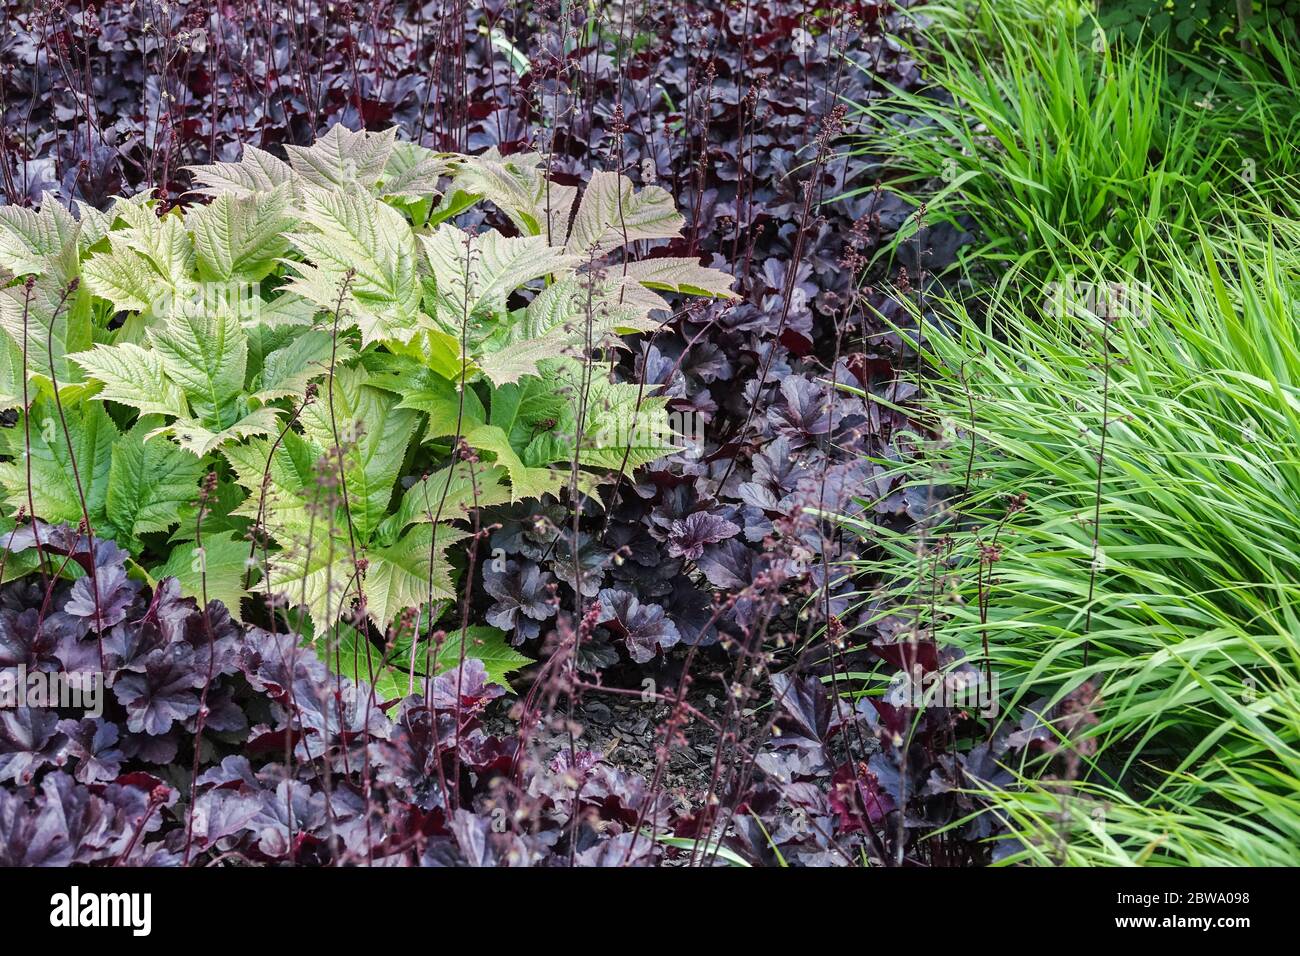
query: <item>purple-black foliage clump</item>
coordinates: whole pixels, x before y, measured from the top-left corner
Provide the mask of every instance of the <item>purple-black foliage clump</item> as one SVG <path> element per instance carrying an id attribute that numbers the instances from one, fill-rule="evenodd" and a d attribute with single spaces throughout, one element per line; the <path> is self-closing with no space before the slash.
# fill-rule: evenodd
<path id="1" fill-rule="evenodd" d="M 107 595 L 120 618 L 99 632 L 86 615 L 74 615 L 89 576 L 54 583 L 47 603 L 45 586 L 37 576 L 0 588 L 0 673 L 11 676 L 21 667 L 44 672 L 99 674 L 100 647 L 107 666 L 99 699 L 20 703 L 0 710 L 0 865 L 174 865 L 234 856 L 251 862 L 546 865 L 621 859 L 638 814 L 660 826 L 670 821 L 666 802 L 648 796 L 644 781 L 608 767 L 598 755 L 579 750 L 577 798 L 566 781 L 575 768 L 540 767 L 515 739 L 485 733 L 481 721 L 486 707 L 505 694 L 476 658 L 432 678 L 427 689 L 384 710 L 365 685 L 334 675 L 298 635 L 236 625 L 218 602 L 201 609 L 168 578 L 151 592 L 128 579 Z M 100 547 L 94 569 L 100 582 L 113 581 L 122 552 Z M 662 851 L 648 836 L 630 850 L 633 862 L 653 862 Z"/>

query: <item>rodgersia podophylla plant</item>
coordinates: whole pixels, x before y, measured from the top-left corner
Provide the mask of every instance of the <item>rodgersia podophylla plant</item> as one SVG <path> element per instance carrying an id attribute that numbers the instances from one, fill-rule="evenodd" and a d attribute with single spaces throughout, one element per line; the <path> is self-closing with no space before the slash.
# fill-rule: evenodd
<path id="1" fill-rule="evenodd" d="M 457 523 L 473 508 L 593 488 L 677 449 L 661 398 L 616 379 L 606 355 L 628 334 L 652 329 L 672 312 L 661 292 L 727 297 L 731 277 L 688 258 L 632 258 L 634 243 L 676 237 L 683 223 L 668 192 L 597 171 L 584 191 L 546 179 L 539 155 L 445 155 L 396 139 L 396 130 L 358 134 L 337 125 L 311 147 L 288 147 L 288 163 L 249 145 L 241 161 L 195 167 L 196 189 L 211 201 L 163 213 L 148 195 L 117 200 L 105 214 L 80 206 L 78 218 L 51 200 L 38 211 L 1 208 L 0 264 L 25 281 L 3 290 L 0 318 L 8 335 L 0 389 L 14 408 L 26 390 L 36 398 L 5 437 L 13 460 L 0 468 L 8 504 L 46 523 L 77 523 L 130 549 L 150 577 L 177 576 L 185 593 L 222 598 L 235 614 L 256 573 L 265 573 L 265 591 L 289 607 L 302 607 L 317 634 L 360 608 L 382 633 L 406 611 L 430 612 L 455 596 L 446 549 L 467 534 Z M 482 200 L 495 204 L 517 233 L 462 230 L 453 221 Z M 221 477 L 203 515 L 202 545 L 196 527 L 199 476 L 211 470 Z"/>

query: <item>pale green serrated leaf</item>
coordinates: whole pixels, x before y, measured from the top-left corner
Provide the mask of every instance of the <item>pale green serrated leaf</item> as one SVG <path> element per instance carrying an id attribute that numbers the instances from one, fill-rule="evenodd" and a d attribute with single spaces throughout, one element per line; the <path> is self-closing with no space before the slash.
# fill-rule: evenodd
<path id="1" fill-rule="evenodd" d="M 181 307 L 173 310 L 163 328 L 150 329 L 148 335 L 153 348 L 162 358 L 169 378 L 182 388 L 189 399 L 198 422 L 209 432 L 218 432 L 234 424 L 238 417 L 236 402 L 243 390 L 248 351 L 247 336 L 237 316 L 225 311 L 210 311 L 183 302 Z"/>
<path id="2" fill-rule="evenodd" d="M 513 447 L 524 449 L 539 432 L 554 428 L 570 404 L 570 386 L 551 377 L 543 378 L 527 378 L 517 384 L 504 385 L 493 390 L 491 397 L 491 424 L 503 430 L 508 436 Z"/>
<path id="3" fill-rule="evenodd" d="M 570 360 L 550 363 L 547 373 L 556 384 L 557 392 L 566 396 L 565 407 L 554 428 L 538 434 L 521 453 L 522 460 L 530 466 L 572 461 L 575 453 L 582 465 L 617 469 L 633 469 L 680 450 L 665 412 L 667 400 L 661 397 L 647 397 L 637 384 L 610 382 L 611 365 L 599 362 L 585 375 L 581 363 Z M 582 441 L 578 446 L 573 437 L 577 431 L 578 397 L 584 380 L 590 382 L 583 411 Z"/>
<path id="4" fill-rule="evenodd" d="M 418 419 L 416 412 L 398 408 L 396 396 L 366 384 L 369 375 L 363 368 L 337 369 L 332 383 L 327 383 L 317 401 L 305 409 L 300 417 L 303 432 L 309 441 L 323 449 L 341 446 L 344 476 L 352 524 L 357 535 L 364 542 L 388 513 L 388 505 Z"/>
<path id="5" fill-rule="evenodd" d="M 277 441 L 256 438 L 243 443 L 224 447 L 220 452 L 230 464 L 237 481 L 251 492 L 255 492 L 267 482 L 296 494 L 301 494 L 304 488 L 314 484 L 313 468 L 319 452 L 294 431 L 288 431 Z"/>
<path id="6" fill-rule="evenodd" d="M 398 393 L 401 397 L 399 407 L 421 412 L 428 416 L 425 432 L 426 438 L 433 439 L 465 434 L 468 430 L 477 425 L 486 423 L 486 415 L 481 402 L 476 393 L 468 387 L 464 392 L 464 400 L 454 384 L 438 376 L 429 375 L 427 384 L 414 384 L 412 388 Z"/>
<path id="7" fill-rule="evenodd" d="M 454 321 L 446 331 L 458 330 L 460 317 L 481 312 L 505 312 L 507 296 L 531 280 L 558 273 L 569 272 L 580 261 L 557 246 L 552 248 L 542 236 L 504 237 L 494 230 L 474 237 L 450 224 L 443 224 L 433 234 L 420 236 L 436 283 L 438 298 Z"/>
<path id="8" fill-rule="evenodd" d="M 397 210 L 379 201 L 355 185 L 345 189 L 309 191 L 303 200 L 302 221 L 309 228 L 292 233 L 289 237 L 311 264 L 294 266 L 302 277 L 287 288 L 333 312 L 346 279 L 347 304 L 357 313 L 352 317 L 361 328 L 365 345 L 387 337 L 407 341 L 419 330 L 419 312 L 422 290 L 418 276 L 415 238 L 409 223 Z"/>
<path id="9" fill-rule="evenodd" d="M 264 402 L 288 396 L 302 397 L 308 383 L 327 374 L 331 360 L 339 367 L 350 361 L 354 354 L 351 348 L 345 344 L 335 346 L 333 338 L 329 333 L 319 330 L 307 330 L 297 334 L 286 345 L 271 352 L 264 358 L 259 389 L 254 396 Z"/>
<path id="10" fill-rule="evenodd" d="M 149 430 L 148 424 L 142 420 L 113 445 L 106 500 L 106 517 L 117 530 L 135 538 L 144 533 L 168 530 L 178 522 L 184 509 L 198 498 L 198 484 L 202 471 L 199 461 L 169 442 L 157 440 L 146 442 L 144 436 Z"/>
<path id="11" fill-rule="evenodd" d="M 29 508 L 27 465 L 31 468 L 30 504 L 38 517 L 50 523 L 67 522 L 75 525 L 83 519 L 81 492 L 92 521 L 104 514 L 113 446 L 120 434 L 100 403 L 84 403 L 65 409 L 62 420 L 54 401 L 41 398 L 34 402 L 27 427 L 21 417 L 16 426 L 0 430 L 10 461 L 0 464 L 0 484 L 4 487 L 11 508 Z M 30 455 L 25 455 L 28 436 L 30 440 Z"/>
<path id="12" fill-rule="evenodd" d="M 158 217 L 155 202 L 147 200 L 140 202 L 118 200 L 113 207 L 114 219 L 124 224 L 124 228 L 114 228 L 108 235 L 110 261 L 96 268 L 106 273 L 104 281 L 110 288 L 119 287 L 122 292 L 132 291 L 132 285 L 161 290 L 141 297 L 137 288 L 133 294 L 151 303 L 169 290 L 192 281 L 195 262 L 194 248 L 180 212 L 174 212 Z"/>
<path id="13" fill-rule="evenodd" d="M 650 318 L 650 312 L 658 307 L 667 310 L 667 305 L 653 293 L 636 283 L 620 278 L 612 280 L 600 276 L 572 275 L 550 284 L 522 312 L 512 315 L 513 321 L 499 332 L 479 343 L 474 359 L 477 366 L 493 383 L 517 382 L 522 376 L 539 375 L 545 360 L 563 358 L 578 359 L 598 348 L 626 348 L 620 335 L 657 328 L 660 323 Z"/>
<path id="14" fill-rule="evenodd" d="M 453 190 L 459 190 L 468 195 L 481 196 L 501 209 L 524 235 L 545 237 L 550 244 L 558 245 L 566 239 L 573 204 L 577 196 L 577 187 L 547 181 L 540 167 L 543 158 L 538 154 L 523 154 L 504 157 L 494 148 L 480 155 L 463 157 L 453 182 Z"/>
<path id="15" fill-rule="evenodd" d="M 478 426 L 468 434 L 467 439 L 473 446 L 494 454 L 498 464 L 505 467 L 510 477 L 512 503 L 532 497 L 539 498 L 546 494 L 557 494 L 566 483 L 566 475 L 561 471 L 540 467 L 527 467 L 511 444 L 505 431 L 495 425 Z"/>
<path id="16" fill-rule="evenodd" d="M 487 626 L 471 626 L 465 629 L 464 653 L 460 652 L 462 644 L 460 629 L 449 631 L 436 660 L 435 674 L 458 667 L 462 659 L 474 658 L 481 661 L 484 665 L 489 682 L 506 686 L 506 677 L 534 661 L 510 646 L 504 632 L 499 629 Z"/>
<path id="17" fill-rule="evenodd" d="M 283 184 L 292 183 L 294 176 L 291 167 L 273 155 L 252 145 L 245 145 L 240 162 L 188 166 L 184 168 L 192 172 L 196 183 L 193 192 L 215 196 L 228 194 L 238 197 L 244 197 L 263 192 L 268 192 Z"/>
<path id="18" fill-rule="evenodd" d="M 190 419 L 178 419 L 171 424 L 151 432 L 149 437 L 164 434 L 170 435 L 181 447 L 201 458 L 232 442 L 238 442 L 251 437 L 270 435 L 278 432 L 280 410 L 266 405 L 249 413 L 230 425 L 218 431 L 209 430 L 203 423 Z"/>
<path id="19" fill-rule="evenodd" d="M 18 277 L 41 273 L 47 269 L 51 258 L 56 257 L 68 246 L 78 244 L 78 224 L 67 210 L 50 194 L 45 194 L 39 211 L 12 205 L 0 206 L 0 270 L 6 270 Z"/>
<path id="20" fill-rule="evenodd" d="M 6 336 L 0 336 L 0 411 L 5 411 L 22 406 L 24 373 L 21 350 Z"/>
<path id="21" fill-rule="evenodd" d="M 253 382 L 259 382 L 264 372 L 267 358 L 270 354 L 289 345 L 303 334 L 302 330 L 291 326 L 279 325 L 252 324 L 244 323 L 248 346 L 248 357 L 246 367 L 246 377 Z"/>
<path id="22" fill-rule="evenodd" d="M 83 265 L 83 275 L 88 288 L 97 296 L 110 302 L 116 311 L 148 312 L 171 289 L 147 265 L 141 256 L 130 250 L 112 249 L 91 256 Z"/>
<path id="23" fill-rule="evenodd" d="M 80 368 L 68 360 L 68 354 L 87 350 L 93 345 L 93 327 L 89 294 L 83 287 L 69 294 L 67 284 L 60 276 L 60 267 L 53 265 L 37 277 L 29 296 L 23 284 L 0 289 L 0 324 L 21 352 L 25 337 L 28 376 L 49 382 L 51 350 L 53 354 L 54 374 L 61 385 L 83 381 Z"/>
<path id="24" fill-rule="evenodd" d="M 358 568 L 347 538 L 329 534 L 321 522 L 314 527 L 312 540 L 282 542 L 284 550 L 270 554 L 268 574 L 271 592 L 283 597 L 289 607 L 306 609 L 316 633 L 324 633 L 358 598 L 360 581 Z"/>
<path id="25" fill-rule="evenodd" d="M 733 298 L 736 294 L 730 290 L 734 280 L 733 276 L 720 270 L 701 266 L 697 259 L 665 257 L 628 262 L 623 268 L 626 276 L 650 288 L 689 294 Z"/>
<path id="26" fill-rule="evenodd" d="M 404 609 L 420 607 L 430 599 L 455 599 L 455 593 L 451 578 L 451 568 L 446 556 L 446 548 L 466 537 L 466 533 L 445 525 L 422 525 L 414 528 L 390 547 L 372 550 L 367 555 L 369 563 L 365 578 L 367 609 L 376 626 L 383 632 Z"/>
<path id="27" fill-rule="evenodd" d="M 249 491 L 249 496 L 239 510 L 239 514 L 261 524 L 277 540 L 287 541 L 308 536 L 316 523 L 308 505 L 307 490 L 318 488 L 314 471 L 317 450 L 291 430 L 274 439 L 254 439 L 238 444 L 227 444 L 219 450 L 230 463 L 239 484 Z"/>
<path id="28" fill-rule="evenodd" d="M 111 400 L 137 409 L 142 415 L 161 414 L 171 417 L 188 417 L 189 409 L 183 390 L 167 376 L 167 366 L 161 354 L 130 343 L 115 346 L 99 345 L 92 350 L 75 354 L 69 357 L 84 370 L 88 378 L 102 384 L 102 390 L 94 397 L 99 400 Z"/>
<path id="29" fill-rule="evenodd" d="M 246 577 L 250 576 L 247 563 L 250 556 L 250 543 L 230 534 L 212 535 L 204 534 L 201 547 L 192 541 L 180 544 L 173 549 L 165 563 L 151 570 L 151 575 L 157 580 L 170 577 L 177 579 L 182 596 L 192 597 L 201 604 L 204 599 L 221 602 L 235 620 L 240 620 L 242 598 L 249 593 L 243 586 Z"/>
<path id="30" fill-rule="evenodd" d="M 373 687 L 377 703 L 384 703 L 423 690 L 425 658 L 422 646 L 416 649 L 416 671 L 410 669 L 410 636 L 401 637 L 385 658 L 380 648 L 366 646 L 357 631 L 346 623 L 340 623 L 328 639 L 314 643 L 318 653 L 329 666 L 348 678 Z M 530 664 L 532 660 L 509 645 L 503 631 L 485 626 L 469 626 L 463 633 L 458 628 L 445 635 L 433 664 L 433 675 L 455 669 L 465 659 L 476 659 L 482 662 L 489 682 L 505 686 L 508 675 Z"/>
<path id="31" fill-rule="evenodd" d="M 291 195 L 287 184 L 266 193 L 242 198 L 228 194 L 217 196 L 209 205 L 192 207 L 184 222 L 193 236 L 200 276 L 206 281 L 229 281 L 237 279 L 247 282 L 259 282 L 272 270 L 290 246 L 286 234 L 297 222 L 290 209 Z"/>
<path id="32" fill-rule="evenodd" d="M 465 192 L 459 189 L 453 189 L 443 197 L 442 201 L 429 213 L 425 225 L 430 228 L 454 218 L 475 205 L 481 200 L 481 196 Z"/>
<path id="33" fill-rule="evenodd" d="M 616 337 L 623 333 L 652 330 L 660 324 L 650 317 L 654 311 L 669 312 L 668 305 L 657 295 L 628 278 L 575 275 L 553 283 L 534 298 L 525 312 L 524 320 L 513 332 L 519 342 L 536 341 L 549 343 L 552 356 L 581 357 L 590 342 L 591 348 L 605 343 L 619 348 L 623 343 Z M 485 357 L 481 364 L 491 365 L 502 360 Z"/>
<path id="34" fill-rule="evenodd" d="M 393 537 L 409 524 L 438 522 L 465 518 L 474 507 L 482 508 L 504 503 L 510 500 L 510 490 L 502 483 L 507 473 L 503 467 L 478 464 L 471 467 L 467 462 L 458 462 L 419 480 L 404 492 L 397 508 L 379 527 L 380 537 Z"/>
<path id="35" fill-rule="evenodd" d="M 438 195 L 440 179 L 451 171 L 451 164 L 446 157 L 414 143 L 399 141 L 394 144 L 379 185 L 379 193 L 384 196 L 415 200 Z"/>
<path id="36" fill-rule="evenodd" d="M 0 554 L 3 558 L 0 562 L 0 584 L 7 583 L 37 570 L 40 565 L 40 554 L 34 547 L 15 552 L 10 547 L 13 541 L 13 536 L 17 529 L 17 523 L 11 518 L 0 514 Z"/>
<path id="37" fill-rule="evenodd" d="M 282 290 L 280 294 L 268 300 L 263 300 L 258 304 L 256 313 L 249 324 L 261 324 L 269 327 L 296 326 L 312 326 L 316 316 L 322 308 L 315 302 Z"/>
<path id="38" fill-rule="evenodd" d="M 489 626 L 471 625 L 463 630 L 451 627 L 442 639 L 442 644 L 434 660 L 433 675 L 454 670 L 466 659 L 477 659 L 483 663 L 489 682 L 505 686 L 508 675 L 532 663 L 532 659 L 521 653 L 509 644 L 505 632 Z M 393 655 L 394 669 L 398 671 L 403 687 L 407 683 L 409 672 L 409 652 L 410 638 L 398 642 Z M 424 659 L 417 649 L 418 666 L 423 666 Z"/>
<path id="39" fill-rule="evenodd" d="M 285 148 L 294 171 L 308 185 L 325 189 L 358 184 L 368 189 L 376 184 L 383 174 L 396 140 L 396 127 L 377 133 L 352 131 L 337 123 L 309 147 L 289 145 Z"/>
<path id="40" fill-rule="evenodd" d="M 477 363 L 483 374 L 496 386 L 519 382 L 523 377 L 539 375 L 542 363 L 547 360 L 569 354 L 569 350 L 578 348 L 569 336 L 551 336 L 543 338 L 523 339 L 486 353 L 478 358 Z"/>
<path id="41" fill-rule="evenodd" d="M 566 248 L 571 253 L 585 259 L 595 258 L 632 241 L 644 239 L 673 238 L 679 235 L 685 220 L 677 211 L 671 194 L 656 186 L 645 186 L 638 193 L 628 178 L 612 172 L 597 171 L 592 174 L 576 213 Z"/>
<path id="42" fill-rule="evenodd" d="M 109 216 L 90 205 L 80 200 L 73 200 L 80 226 L 78 241 L 80 249 L 84 252 L 106 237 L 112 226 L 112 221 Z"/>

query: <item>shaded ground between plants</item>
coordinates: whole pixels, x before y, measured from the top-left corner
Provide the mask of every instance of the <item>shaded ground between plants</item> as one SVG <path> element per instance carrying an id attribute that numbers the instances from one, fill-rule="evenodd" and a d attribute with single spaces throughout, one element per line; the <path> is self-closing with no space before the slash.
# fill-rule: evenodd
<path id="1" fill-rule="evenodd" d="M 570 722 L 580 730 L 572 737 L 575 749 L 597 752 L 614 768 L 651 779 L 658 763 L 657 749 L 662 738 L 661 728 L 671 713 L 671 704 L 657 700 L 644 701 L 637 696 L 587 694 L 573 709 L 571 717 L 556 717 L 529 739 L 536 758 L 548 764 L 569 750 L 571 737 L 566 728 Z M 706 799 L 718 746 L 717 732 L 705 723 L 688 714 L 682 732 L 683 739 L 670 748 L 661 786 L 681 814 L 697 813 Z M 486 732 L 507 738 L 518 733 L 518 723 L 511 717 L 512 699 L 499 700 L 483 720 Z M 711 687 L 702 682 L 690 690 L 685 701 L 703 714 L 722 717 L 722 686 Z"/>

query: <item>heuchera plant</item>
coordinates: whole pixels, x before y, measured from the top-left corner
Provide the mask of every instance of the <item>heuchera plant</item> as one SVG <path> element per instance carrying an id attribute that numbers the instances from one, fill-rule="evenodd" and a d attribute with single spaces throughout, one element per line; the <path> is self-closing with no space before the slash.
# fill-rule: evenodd
<path id="1" fill-rule="evenodd" d="M 518 739 L 492 736 L 481 727 L 486 706 L 505 693 L 478 659 L 451 667 L 385 713 L 364 685 L 333 674 L 290 633 L 237 626 L 218 602 L 201 607 L 169 579 L 150 592 L 125 574 L 126 553 L 109 540 L 95 542 L 72 529 L 46 528 L 43 549 L 88 572 L 75 582 L 56 581 L 50 592 L 35 575 L 9 585 L 0 596 L 0 668 L 101 678 L 92 715 L 47 700 L 0 708 L 0 866 L 129 865 L 206 865 L 231 856 L 252 863 L 426 865 L 646 864 L 663 855 L 649 831 L 664 832 L 671 806 L 667 797 L 648 794 L 643 780 L 609 766 L 594 752 L 564 753 L 548 768 L 520 749 Z M 35 547 L 31 526 L 7 537 L 18 554 Z M 86 588 L 93 570 L 104 614 L 96 616 Z"/>
<path id="2" fill-rule="evenodd" d="M 676 449 L 661 398 L 613 379 L 613 365 L 589 357 L 623 344 L 619 335 L 652 329 L 671 311 L 659 291 L 726 297 L 731 277 L 688 258 L 629 259 L 629 243 L 677 236 L 683 222 L 667 191 L 596 172 L 585 191 L 545 179 L 539 156 L 438 154 L 385 133 L 354 133 L 336 125 L 312 147 L 290 147 L 286 163 L 250 145 L 240 162 L 195 167 L 195 181 L 211 202 L 162 214 L 147 196 L 116 201 L 106 214 L 82 206 L 79 220 L 52 201 L 36 212 L 0 206 L 0 264 L 26 280 L 4 290 L 0 318 L 11 340 L 0 389 L 14 406 L 29 389 L 37 398 L 5 439 L 13 461 L 0 467 L 8 503 L 46 521 L 78 523 L 143 555 L 142 535 L 172 531 L 167 560 L 145 563 L 150 576 L 178 576 L 185 594 L 222 598 L 236 615 L 256 570 L 265 570 L 267 594 L 305 609 L 318 635 L 359 603 L 381 634 L 405 612 L 434 609 L 455 596 L 445 549 L 465 535 L 455 524 L 469 509 L 571 491 L 576 495 Z M 462 231 L 450 220 L 484 199 L 499 207 L 519 234 Z M 199 503 L 199 478 L 204 471 L 217 475 Z M 414 483 L 400 481 L 419 467 L 426 473 Z"/>

